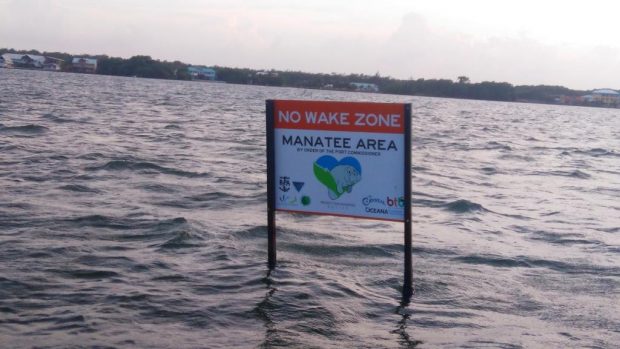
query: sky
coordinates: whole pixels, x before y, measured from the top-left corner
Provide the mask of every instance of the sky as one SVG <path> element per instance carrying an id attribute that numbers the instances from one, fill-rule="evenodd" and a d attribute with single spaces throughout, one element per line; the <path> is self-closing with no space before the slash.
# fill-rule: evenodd
<path id="1" fill-rule="evenodd" d="M 464 74 L 473 82 L 503 81 L 515 84 L 537 84 L 560 85 L 575 89 L 620 88 L 620 1 L 488 0 L 253 0 L 0 0 L 0 47 L 95 54 L 125 57 L 142 54 L 158 59 L 175 60 L 196 64 L 331 73 L 350 73 L 379 74 L 403 79 L 436 78 L 454 79 Z"/>

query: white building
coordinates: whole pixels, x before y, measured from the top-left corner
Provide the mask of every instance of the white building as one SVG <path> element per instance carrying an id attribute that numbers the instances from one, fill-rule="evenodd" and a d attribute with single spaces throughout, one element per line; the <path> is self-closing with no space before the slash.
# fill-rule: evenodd
<path id="1" fill-rule="evenodd" d="M 52 70 L 60 70 L 60 66 L 63 60 L 56 58 L 43 56 L 39 55 L 27 54 L 10 53 L 6 53 L 2 55 L 0 62 L 0 67 L 30 68 Z"/>
<path id="2" fill-rule="evenodd" d="M 590 95 L 583 96 L 584 101 L 592 103 L 602 104 L 608 106 L 616 106 L 620 105 L 620 92 L 610 89 L 599 89 L 592 91 Z"/>
<path id="3" fill-rule="evenodd" d="M 352 82 L 354 83 L 350 83 L 350 85 L 355 91 L 366 92 L 379 92 L 379 89 L 377 85 L 373 83 L 360 83 Z"/>
<path id="4" fill-rule="evenodd" d="M 205 80 L 216 80 L 216 72 L 214 69 L 203 66 L 188 66 L 187 70 L 190 75 L 192 79 Z"/>
<path id="5" fill-rule="evenodd" d="M 85 73 L 96 73 L 97 67 L 97 59 L 92 58 L 74 57 L 72 61 L 72 69 L 74 72 Z"/>

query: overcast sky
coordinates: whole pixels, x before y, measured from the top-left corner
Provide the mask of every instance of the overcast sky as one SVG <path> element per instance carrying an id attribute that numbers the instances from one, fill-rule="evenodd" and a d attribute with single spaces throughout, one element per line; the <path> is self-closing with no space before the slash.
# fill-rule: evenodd
<path id="1" fill-rule="evenodd" d="M 558 84 L 573 88 L 586 89 L 605 87 L 620 88 L 620 1 L 593 0 L 583 1 L 522 0 L 516 1 L 468 0 L 455 1 L 443 0 L 175 0 L 0 0 L 0 47 L 98 54 L 126 57 L 143 53 L 156 58 L 197 64 L 320 72 L 381 74 L 399 78 L 455 78 L 460 75 L 469 76 L 472 81 L 505 81 L 515 84 Z"/>

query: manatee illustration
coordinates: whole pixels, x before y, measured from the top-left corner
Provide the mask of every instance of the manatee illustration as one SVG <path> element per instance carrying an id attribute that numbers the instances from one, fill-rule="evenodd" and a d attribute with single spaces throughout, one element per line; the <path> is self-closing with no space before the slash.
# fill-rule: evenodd
<path id="1" fill-rule="evenodd" d="M 352 166 L 348 165 L 339 165 L 334 167 L 330 172 L 333 178 L 336 183 L 336 192 L 329 188 L 329 195 L 330 199 L 335 200 L 345 192 L 350 193 L 354 184 L 355 184 L 361 180 L 361 176 L 359 172 Z"/>
<path id="2" fill-rule="evenodd" d="M 361 166 L 358 160 L 353 157 L 346 157 L 339 161 L 329 155 L 325 155 L 316 160 L 314 164 L 314 173 L 319 182 L 326 186 L 328 190 L 329 199 L 336 200 L 345 193 L 350 193 L 354 185 L 361 181 Z"/>

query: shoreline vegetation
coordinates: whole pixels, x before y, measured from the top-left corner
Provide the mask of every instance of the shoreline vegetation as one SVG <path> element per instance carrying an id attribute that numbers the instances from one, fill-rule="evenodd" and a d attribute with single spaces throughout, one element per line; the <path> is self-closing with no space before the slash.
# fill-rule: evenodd
<path id="1" fill-rule="evenodd" d="M 465 76 L 459 76 L 456 80 L 442 79 L 399 79 L 380 75 L 324 73 L 310 73 L 297 71 L 265 70 L 219 66 L 211 66 L 217 73 L 217 81 L 227 83 L 317 89 L 329 89 L 347 91 L 359 91 L 355 86 L 361 84 L 372 85 L 378 89 L 378 93 L 434 97 L 442 97 L 481 100 L 521 102 L 608 107 L 620 107 L 617 101 L 613 104 L 595 100 L 583 100 L 594 91 L 574 90 L 561 86 L 539 85 L 515 85 L 505 82 L 486 81 L 473 83 Z M 71 61 L 76 57 L 97 59 L 96 74 L 105 75 L 178 80 L 193 80 L 187 68 L 193 65 L 178 61 L 160 61 L 144 55 L 140 55 L 127 58 L 112 57 L 105 55 L 76 55 L 60 52 L 42 52 L 35 50 L 20 50 L 0 48 L 0 55 L 7 53 L 40 55 L 61 59 L 60 71 L 69 72 L 74 71 Z"/>

